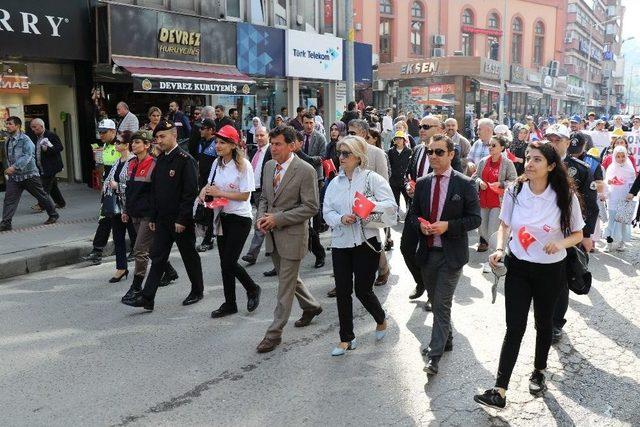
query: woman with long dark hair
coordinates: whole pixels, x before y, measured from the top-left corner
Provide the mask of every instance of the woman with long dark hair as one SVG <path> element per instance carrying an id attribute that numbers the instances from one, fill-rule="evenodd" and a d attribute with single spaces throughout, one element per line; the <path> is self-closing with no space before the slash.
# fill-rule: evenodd
<path id="1" fill-rule="evenodd" d="M 475 396 L 474 401 L 491 407 L 504 408 L 506 404 L 506 393 L 526 327 L 530 304 L 533 299 L 536 330 L 536 342 L 534 368 L 529 380 L 529 392 L 534 395 L 540 395 L 546 389 L 544 373 L 551 344 L 554 307 L 560 291 L 566 284 L 566 249 L 576 245 L 582 241 L 584 223 L 578 197 L 561 158 L 551 144 L 532 142 L 527 152 L 524 177 L 504 195 L 496 250 L 489 258 L 490 263 L 495 269 L 503 259 L 507 270 L 505 282 L 505 309 L 507 329 L 502 346 L 495 387 Z M 508 241 L 508 251 L 505 257 L 505 245 Z"/>

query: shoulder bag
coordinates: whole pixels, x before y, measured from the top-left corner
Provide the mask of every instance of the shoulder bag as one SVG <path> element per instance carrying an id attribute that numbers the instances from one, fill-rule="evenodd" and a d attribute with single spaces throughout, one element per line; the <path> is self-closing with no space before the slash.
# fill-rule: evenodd
<path id="1" fill-rule="evenodd" d="M 194 215 L 194 221 L 198 226 L 206 227 L 212 224 L 213 220 L 213 209 L 208 208 L 202 203 L 196 201 L 197 204 Z M 216 174 L 217 173 L 218 163 L 216 158 L 214 172 L 210 183 L 208 184 L 211 185 L 214 183 Z M 205 201 L 210 201 L 211 197 L 206 195 Z"/>

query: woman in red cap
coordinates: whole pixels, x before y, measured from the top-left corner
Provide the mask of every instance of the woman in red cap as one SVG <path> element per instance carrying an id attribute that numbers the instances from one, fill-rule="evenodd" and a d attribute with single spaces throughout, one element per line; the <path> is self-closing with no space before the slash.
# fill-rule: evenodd
<path id="1" fill-rule="evenodd" d="M 216 134 L 216 151 L 218 156 L 212 166 L 207 185 L 200 192 L 200 200 L 204 203 L 205 199 L 214 206 L 214 227 L 220 259 L 225 301 L 220 307 L 210 315 L 214 318 L 223 317 L 237 312 L 235 285 L 236 277 L 247 291 L 247 309 L 250 313 L 258 307 L 261 289 L 238 262 L 241 252 L 252 227 L 252 210 L 250 202 L 250 195 L 255 189 L 255 184 L 252 167 L 239 146 L 240 138 L 236 129 L 230 125 L 224 125 Z"/>

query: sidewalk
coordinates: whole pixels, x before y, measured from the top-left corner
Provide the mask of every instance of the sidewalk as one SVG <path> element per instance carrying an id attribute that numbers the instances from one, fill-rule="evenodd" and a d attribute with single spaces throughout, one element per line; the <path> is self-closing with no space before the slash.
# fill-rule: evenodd
<path id="1" fill-rule="evenodd" d="M 87 184 L 74 184 L 60 183 L 60 189 L 68 205 L 59 211 L 60 217 L 59 221 L 52 225 L 42 225 L 47 217 L 46 213 L 33 214 L 31 208 L 37 201 L 25 191 L 22 196 L 18 210 L 12 221 L 13 229 L 7 232 L 0 232 L 0 279 L 49 269 L 78 262 L 80 257 L 90 252 L 92 239 L 97 226 L 100 193 L 87 187 Z M 4 200 L 4 191 L 0 195 L 0 205 Z M 106 252 L 110 251 L 111 243 Z"/>

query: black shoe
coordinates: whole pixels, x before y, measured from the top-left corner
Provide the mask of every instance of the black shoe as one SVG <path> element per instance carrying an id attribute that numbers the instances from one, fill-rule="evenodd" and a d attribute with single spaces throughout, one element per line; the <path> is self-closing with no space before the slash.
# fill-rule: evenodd
<path id="1" fill-rule="evenodd" d="M 444 349 L 445 352 L 449 352 L 453 350 L 453 346 L 452 339 L 448 339 L 446 343 Z"/>
<path id="2" fill-rule="evenodd" d="M 179 277 L 177 273 L 177 272 L 174 271 L 169 273 L 165 273 L 161 279 L 159 285 L 159 287 L 164 287 L 170 285 L 172 281 L 176 281 Z"/>
<path id="3" fill-rule="evenodd" d="M 202 294 L 198 295 L 192 294 L 190 293 L 184 301 L 183 299 L 182 305 L 187 306 L 187 305 L 191 305 L 196 303 L 203 299 L 203 295 Z"/>
<path id="4" fill-rule="evenodd" d="M 109 283 L 117 283 L 121 281 L 123 277 L 126 279 L 128 279 L 129 270 L 127 268 L 123 273 L 123 274 L 118 277 L 114 276 L 109 280 Z"/>
<path id="5" fill-rule="evenodd" d="M 132 285 L 125 295 L 122 297 L 121 301 L 124 302 L 125 300 L 129 300 L 134 298 L 141 294 L 142 289 L 143 277 L 141 276 L 134 276 Z"/>
<path id="6" fill-rule="evenodd" d="M 44 225 L 50 225 L 55 223 L 59 219 L 59 215 L 57 214 L 55 214 L 48 217 L 48 218 L 44 223 Z"/>
<path id="7" fill-rule="evenodd" d="M 431 357 L 433 358 L 429 358 L 427 365 L 422 369 L 429 375 L 436 375 L 438 372 L 439 357 Z"/>
<path id="8" fill-rule="evenodd" d="M 327 297 L 331 298 L 335 298 L 336 296 L 336 289 L 335 287 L 328 292 L 327 293 Z"/>
<path id="9" fill-rule="evenodd" d="M 248 263 L 248 265 L 254 265 L 257 261 L 257 259 L 256 258 L 252 256 L 247 254 L 241 258 L 242 260 Z"/>
<path id="10" fill-rule="evenodd" d="M 409 299 L 416 299 L 421 297 L 424 293 L 425 289 L 417 286 L 416 287 L 413 292 L 409 297 Z"/>
<path id="11" fill-rule="evenodd" d="M 495 389 L 490 389 L 481 394 L 474 396 L 474 401 L 483 405 L 495 408 L 503 409 L 506 405 L 506 398 L 502 397 L 499 392 Z"/>
<path id="12" fill-rule="evenodd" d="M 260 301 L 261 288 L 260 287 L 256 285 L 256 291 L 254 291 L 251 295 L 247 295 L 248 298 L 247 303 L 247 310 L 250 312 L 254 312 L 252 311 L 256 310 L 259 305 Z"/>
<path id="13" fill-rule="evenodd" d="M 219 318 L 234 314 L 238 312 L 237 308 L 238 307 L 234 305 L 232 306 L 226 303 L 223 303 L 220 307 L 219 309 L 215 310 L 211 313 L 211 317 L 214 318 Z"/>
<path id="14" fill-rule="evenodd" d="M 537 396 L 541 394 L 546 390 L 545 377 L 543 373 L 537 370 L 534 370 L 530 377 L 529 382 L 529 391 L 532 395 Z"/>
<path id="15" fill-rule="evenodd" d="M 57 204 L 55 204 L 55 208 L 58 209 L 64 209 L 66 206 L 66 204 L 61 205 Z"/>
<path id="16" fill-rule="evenodd" d="M 12 225 L 9 223 L 0 223 L 0 232 L 6 231 L 10 231 L 12 229 Z"/>
<path id="17" fill-rule="evenodd" d="M 85 256 L 81 257 L 82 262 L 83 261 L 87 261 L 91 262 L 95 264 L 100 264 L 101 262 L 102 256 L 102 252 L 94 250 L 92 252 Z"/>
<path id="18" fill-rule="evenodd" d="M 432 311 L 432 304 L 430 300 L 430 299 L 425 303 L 424 308 L 424 310 L 430 312 Z"/>
<path id="19" fill-rule="evenodd" d="M 317 258 L 314 265 L 314 268 L 319 269 L 317 268 L 321 268 L 325 266 L 325 258 L 321 258 L 319 259 Z"/>
<path id="20" fill-rule="evenodd" d="M 142 293 L 130 299 L 122 300 L 123 304 L 133 307 L 141 307 L 146 310 L 153 311 L 154 307 L 154 301 L 146 298 Z"/>
<path id="21" fill-rule="evenodd" d="M 277 272 L 275 268 L 272 269 L 272 270 L 265 272 L 262 274 L 266 277 L 272 277 L 277 276 Z"/>
<path id="22" fill-rule="evenodd" d="M 210 250 L 213 249 L 213 243 L 208 243 L 210 244 L 204 243 L 203 243 L 197 247 L 197 251 L 200 252 L 205 252 Z"/>
<path id="23" fill-rule="evenodd" d="M 393 248 L 394 244 L 393 240 L 389 240 L 385 243 L 384 250 L 385 251 L 389 251 Z"/>
<path id="24" fill-rule="evenodd" d="M 554 327 L 552 331 L 552 344 L 556 344 L 557 343 L 561 340 L 562 336 L 562 330 L 563 329 Z"/>

